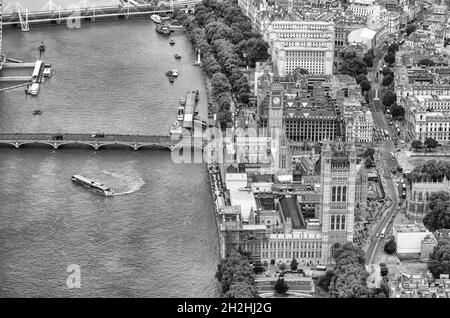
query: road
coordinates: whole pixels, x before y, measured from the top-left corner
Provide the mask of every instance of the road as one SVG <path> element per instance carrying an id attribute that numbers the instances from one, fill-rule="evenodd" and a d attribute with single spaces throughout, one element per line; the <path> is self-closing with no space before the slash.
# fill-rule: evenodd
<path id="1" fill-rule="evenodd" d="M 396 152 L 396 148 L 391 140 L 382 141 L 377 144 L 377 153 L 374 155 L 382 159 L 377 161 L 378 168 L 382 171 L 383 185 L 386 197 L 392 199 L 392 204 L 383 214 L 375 226 L 374 230 L 369 238 L 370 242 L 366 256 L 366 261 L 368 265 L 376 263 L 377 257 L 382 249 L 384 242 L 384 238 L 380 238 L 379 235 L 386 226 L 386 233 L 390 232 L 393 220 L 396 214 L 399 200 L 398 191 L 396 185 L 396 180 L 392 179 L 391 169 L 397 170 L 398 164 L 396 159 L 392 159 L 391 153 Z M 395 136 L 393 129 L 389 124 L 383 112 L 383 107 L 381 103 L 382 96 L 380 88 L 380 84 L 382 75 L 380 74 L 377 82 L 375 81 L 377 73 L 384 63 L 381 56 L 375 56 L 373 71 L 369 74 L 372 84 L 372 89 L 369 95 L 370 101 L 369 105 L 372 112 L 375 127 L 379 127 L 388 131 L 391 137 Z"/>

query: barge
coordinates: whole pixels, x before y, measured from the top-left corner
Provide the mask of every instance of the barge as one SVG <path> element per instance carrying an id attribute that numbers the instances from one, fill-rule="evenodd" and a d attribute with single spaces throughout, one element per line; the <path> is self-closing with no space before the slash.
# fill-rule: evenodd
<path id="1" fill-rule="evenodd" d="M 110 196 L 114 194 L 114 190 L 98 182 L 92 180 L 86 177 L 79 175 L 72 175 L 72 181 L 73 181 L 86 187 L 94 191 L 102 194 L 106 196 Z"/>

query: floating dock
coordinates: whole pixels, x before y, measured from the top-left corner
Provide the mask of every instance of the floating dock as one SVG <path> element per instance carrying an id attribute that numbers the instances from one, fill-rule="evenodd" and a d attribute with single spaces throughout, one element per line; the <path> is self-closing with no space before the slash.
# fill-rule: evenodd
<path id="1" fill-rule="evenodd" d="M 186 95 L 186 103 L 184 108 L 184 112 L 183 127 L 186 128 L 192 129 L 193 127 L 193 123 L 194 111 L 196 100 L 196 95 L 195 91 L 188 91 Z"/>

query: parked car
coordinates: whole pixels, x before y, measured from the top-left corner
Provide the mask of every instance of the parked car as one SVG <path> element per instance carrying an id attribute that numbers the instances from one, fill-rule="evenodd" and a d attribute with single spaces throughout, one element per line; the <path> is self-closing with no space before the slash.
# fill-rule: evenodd
<path id="1" fill-rule="evenodd" d="M 91 135 L 91 137 L 101 137 L 101 138 L 105 136 L 104 133 L 99 133 L 93 132 Z"/>
<path id="2" fill-rule="evenodd" d="M 63 140 L 63 135 L 61 134 L 56 135 L 52 136 L 52 140 Z"/>

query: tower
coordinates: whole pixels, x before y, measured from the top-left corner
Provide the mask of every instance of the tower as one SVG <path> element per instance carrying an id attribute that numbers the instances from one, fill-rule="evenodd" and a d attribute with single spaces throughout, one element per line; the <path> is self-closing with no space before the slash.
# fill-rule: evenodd
<path id="1" fill-rule="evenodd" d="M 279 83 L 272 84 L 270 94 L 269 109 L 268 128 L 271 139 L 272 169 L 274 174 L 279 175 L 290 173 L 290 164 L 289 147 L 285 131 L 283 116 L 283 86 Z"/>
<path id="2" fill-rule="evenodd" d="M 353 143 L 345 145 L 342 141 L 338 141 L 332 144 L 325 142 L 322 148 L 321 159 L 321 178 L 322 200 L 322 207 L 320 216 L 322 227 L 322 263 L 327 264 L 333 261 L 333 252 L 341 248 L 344 243 L 353 241 L 356 180 L 356 149 Z"/>

